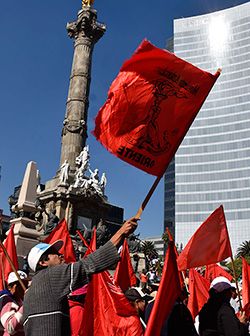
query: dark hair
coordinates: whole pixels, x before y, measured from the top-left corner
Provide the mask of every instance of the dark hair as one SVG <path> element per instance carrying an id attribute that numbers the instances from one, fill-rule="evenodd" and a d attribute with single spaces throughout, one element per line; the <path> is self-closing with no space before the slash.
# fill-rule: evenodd
<path id="1" fill-rule="evenodd" d="M 49 259 L 49 254 L 53 254 L 60 255 L 60 254 L 53 246 L 49 248 L 46 252 L 42 254 L 37 264 L 36 268 L 36 272 L 41 270 L 47 268 L 47 266 L 43 266 L 39 263 L 41 262 L 50 260 Z"/>

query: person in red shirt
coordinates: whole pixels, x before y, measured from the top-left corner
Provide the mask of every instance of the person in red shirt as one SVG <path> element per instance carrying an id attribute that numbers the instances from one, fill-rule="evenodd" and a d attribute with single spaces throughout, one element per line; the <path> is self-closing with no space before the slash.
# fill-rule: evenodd
<path id="1" fill-rule="evenodd" d="M 69 294 L 68 299 L 69 306 L 70 310 L 70 320 L 71 332 L 71 336 L 80 336 L 84 335 L 83 331 L 84 331 L 83 317 L 84 311 L 84 303 L 87 292 L 88 285 L 87 284 L 82 287 L 76 290 Z"/>

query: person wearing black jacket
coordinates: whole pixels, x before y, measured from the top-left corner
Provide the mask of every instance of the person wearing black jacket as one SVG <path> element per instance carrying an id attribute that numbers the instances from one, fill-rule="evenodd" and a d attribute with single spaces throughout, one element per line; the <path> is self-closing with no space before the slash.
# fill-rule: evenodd
<path id="1" fill-rule="evenodd" d="M 241 314 L 240 320 L 236 317 L 234 310 L 230 304 L 230 300 L 232 295 L 232 286 L 228 279 L 222 277 L 218 277 L 212 281 L 209 293 L 210 296 L 207 302 L 202 308 L 199 314 L 199 330 L 200 336 L 249 336 L 248 327 L 245 316 Z"/>

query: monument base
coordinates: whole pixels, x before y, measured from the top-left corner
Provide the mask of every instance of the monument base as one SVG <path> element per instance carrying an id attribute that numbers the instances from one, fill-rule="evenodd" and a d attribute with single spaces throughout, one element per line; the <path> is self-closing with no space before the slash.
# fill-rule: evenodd
<path id="1" fill-rule="evenodd" d="M 16 245 L 17 251 L 17 255 L 20 257 L 25 257 L 31 248 L 36 245 L 39 241 L 39 238 L 41 234 L 36 229 L 37 222 L 34 220 L 24 217 L 21 217 L 10 220 L 10 225 L 14 225 L 14 234 Z"/>

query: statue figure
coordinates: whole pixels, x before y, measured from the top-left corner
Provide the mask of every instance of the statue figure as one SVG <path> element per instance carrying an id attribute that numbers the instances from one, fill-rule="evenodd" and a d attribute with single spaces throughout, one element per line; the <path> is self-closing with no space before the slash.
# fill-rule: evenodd
<path id="1" fill-rule="evenodd" d="M 41 191 L 41 179 L 40 172 L 41 171 L 37 170 L 37 191 L 36 189 L 37 193 L 40 193 Z"/>
<path id="2" fill-rule="evenodd" d="M 89 6 L 90 7 L 94 2 L 94 0 L 82 0 L 82 7 L 85 6 Z"/>
<path id="3" fill-rule="evenodd" d="M 128 245 L 129 247 L 129 251 L 132 253 L 136 253 L 140 252 L 141 248 L 140 244 L 139 233 L 138 235 L 132 234 L 127 238 Z"/>
<path id="4" fill-rule="evenodd" d="M 107 184 L 107 178 L 105 172 L 104 172 L 101 177 L 100 184 L 101 189 L 104 195 L 105 188 Z"/>
<path id="5" fill-rule="evenodd" d="M 59 177 L 62 184 L 66 184 L 68 180 L 69 176 L 69 172 L 70 166 L 68 162 L 68 160 L 65 160 L 61 167 L 60 168 L 60 177 Z"/>
<path id="6" fill-rule="evenodd" d="M 91 187 L 96 191 L 98 195 L 102 196 L 103 194 L 100 184 L 99 175 L 99 171 L 100 170 L 96 169 L 93 171 L 92 172 L 89 168 L 90 175 L 90 179 L 88 181 L 89 187 Z"/>
<path id="7" fill-rule="evenodd" d="M 104 220 L 102 219 L 101 219 L 97 226 L 96 232 L 97 242 L 97 247 L 101 247 L 100 246 L 105 244 L 110 238 L 111 236 L 111 234 Z"/>
<path id="8" fill-rule="evenodd" d="M 47 214 L 48 220 L 48 221 L 45 228 L 44 233 L 44 234 L 48 234 L 52 232 L 55 227 L 56 227 L 59 222 L 59 219 L 56 214 L 56 209 L 51 210 L 48 214 L 45 210 L 45 212 L 46 216 Z"/>
<path id="9" fill-rule="evenodd" d="M 75 162 L 77 165 L 82 167 L 82 170 L 86 171 L 89 165 L 89 147 L 87 146 L 85 146 L 79 155 L 76 157 Z"/>

